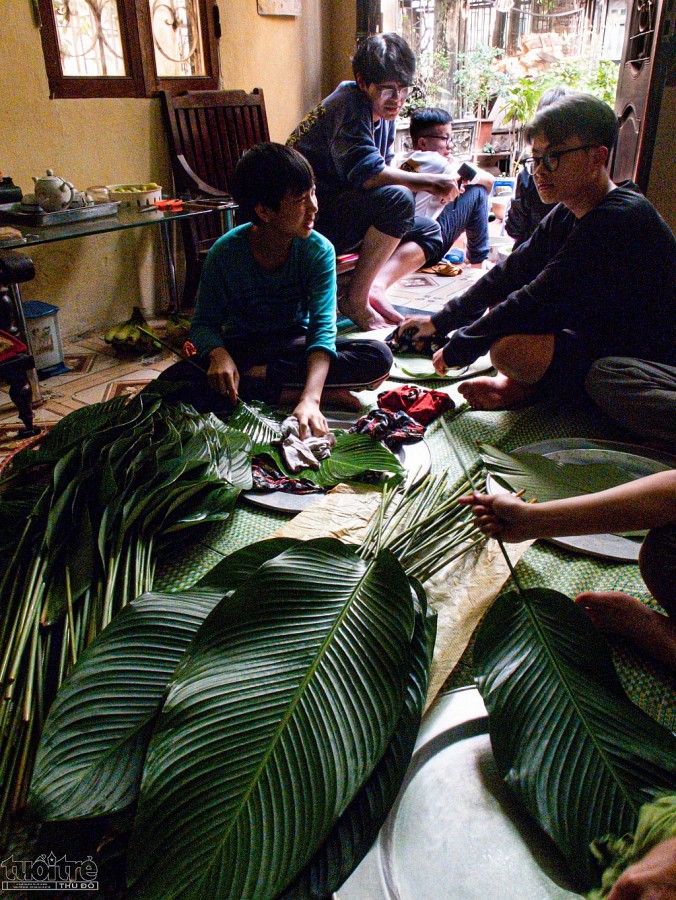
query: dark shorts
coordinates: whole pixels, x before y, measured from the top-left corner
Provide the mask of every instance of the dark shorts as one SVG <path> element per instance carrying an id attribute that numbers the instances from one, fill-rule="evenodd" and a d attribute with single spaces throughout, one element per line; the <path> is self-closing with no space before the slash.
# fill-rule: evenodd
<path id="1" fill-rule="evenodd" d="M 319 209 L 315 223 L 316 230 L 330 240 L 339 255 L 358 250 L 370 226 L 401 241 L 418 243 L 424 253 L 426 262 L 440 258 L 443 253 L 443 240 L 439 224 L 431 219 L 414 215 L 415 205 L 412 191 L 400 186 L 387 186 L 368 190 L 346 190 L 339 193 L 321 194 L 318 198 Z"/>
<path id="2" fill-rule="evenodd" d="M 576 333 L 565 330 L 554 333 L 555 343 L 553 359 L 544 376 L 538 384 L 538 393 L 555 394 L 568 400 L 577 401 L 586 400 L 586 395 L 584 389 L 585 381 L 592 365 L 598 357 L 598 350 L 596 353 L 582 341 Z"/>
<path id="3" fill-rule="evenodd" d="M 258 400 L 275 405 L 284 389 L 303 389 L 306 378 L 305 332 L 283 332 L 250 344 L 240 341 L 226 344 L 226 348 L 232 357 L 240 373 L 240 394 L 244 400 Z M 324 387 L 364 390 L 386 377 L 392 365 L 392 354 L 384 342 L 369 339 L 357 340 L 338 338 L 336 342 L 337 355 L 331 362 Z M 181 383 L 175 398 L 192 406 L 200 412 L 221 412 L 231 408 L 225 397 L 212 389 L 203 375 L 188 362 L 180 361 L 159 375 L 160 380 Z M 250 367 L 259 365 L 267 365 L 267 373 L 264 379 L 250 377 L 244 374 Z M 209 357 L 192 357 L 205 374 L 209 364 Z"/>
<path id="4" fill-rule="evenodd" d="M 662 606 L 671 618 L 676 617 L 676 526 L 670 526 L 651 529 L 646 536 L 641 547 L 639 558 L 639 563 L 641 574 L 651 594 Z"/>

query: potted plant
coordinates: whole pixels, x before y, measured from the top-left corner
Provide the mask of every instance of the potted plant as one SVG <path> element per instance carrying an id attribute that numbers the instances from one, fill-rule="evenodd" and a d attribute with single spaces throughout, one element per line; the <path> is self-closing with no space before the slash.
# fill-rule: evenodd
<path id="1" fill-rule="evenodd" d="M 508 75 L 496 69 L 495 62 L 505 54 L 503 49 L 480 44 L 475 50 L 458 54 L 458 67 L 454 75 L 454 82 L 458 87 L 464 116 L 474 115 L 478 122 L 476 147 L 481 148 L 491 141 L 492 123 L 489 116 L 492 105 L 497 97 L 503 96 L 509 84 Z"/>
<path id="2" fill-rule="evenodd" d="M 516 149 L 520 153 L 523 148 L 523 128 L 532 119 L 535 114 L 540 97 L 543 92 L 543 85 L 541 80 L 537 80 L 531 76 L 526 75 L 509 85 L 504 97 L 504 103 L 501 110 L 504 122 L 509 124 L 510 129 Z"/>

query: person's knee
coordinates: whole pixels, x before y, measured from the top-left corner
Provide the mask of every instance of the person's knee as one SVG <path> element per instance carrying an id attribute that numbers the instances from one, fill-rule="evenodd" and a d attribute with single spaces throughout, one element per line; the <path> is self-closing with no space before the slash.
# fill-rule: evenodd
<path id="1" fill-rule="evenodd" d="M 490 357 L 492 365 L 502 374 L 523 384 L 534 385 L 543 378 L 553 359 L 555 343 L 554 335 L 508 335 L 495 341 L 490 349 Z"/>
<path id="2" fill-rule="evenodd" d="M 487 219 L 488 211 L 488 191 L 480 185 L 466 185 L 464 191 L 468 196 L 474 209 L 478 211 L 484 211 Z"/>
<path id="3" fill-rule="evenodd" d="M 413 193 L 406 187 L 395 185 L 389 185 L 373 189 L 370 193 L 384 212 L 399 216 L 413 217 L 415 208 L 415 199 Z"/>
<path id="4" fill-rule="evenodd" d="M 602 406 L 613 398 L 618 378 L 626 368 L 627 360 L 621 357 L 606 357 L 595 361 L 591 367 L 585 381 L 585 391 L 598 405 Z"/>
<path id="5" fill-rule="evenodd" d="M 490 359 L 494 367 L 504 374 L 508 374 L 505 369 L 511 370 L 514 366 L 515 362 L 519 360 L 521 345 L 520 336 L 516 335 L 510 335 L 498 339 L 491 345 L 490 352 Z"/>
<path id="6" fill-rule="evenodd" d="M 388 375 L 393 363 L 393 356 L 389 347 L 383 341 L 369 340 L 362 343 L 368 344 L 369 369 L 372 374 L 372 380 L 380 379 Z"/>

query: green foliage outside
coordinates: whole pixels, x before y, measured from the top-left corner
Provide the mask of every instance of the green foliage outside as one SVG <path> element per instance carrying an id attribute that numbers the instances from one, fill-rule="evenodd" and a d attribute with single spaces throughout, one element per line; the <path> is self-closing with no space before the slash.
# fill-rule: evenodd
<path id="1" fill-rule="evenodd" d="M 504 119 L 518 131 L 534 117 L 540 97 L 545 91 L 555 86 L 562 86 L 589 93 L 614 106 L 619 67 L 613 60 L 590 57 L 569 57 L 553 63 L 544 75 L 534 77 L 529 75 L 514 79 L 495 69 L 495 62 L 504 55 L 504 50 L 480 44 L 475 50 L 457 55 L 457 68 L 451 77 L 452 59 L 446 51 L 427 51 L 421 55 L 415 82 L 401 113 L 402 118 L 408 117 L 413 109 L 431 106 L 440 106 L 451 110 L 453 101 L 449 78 L 458 89 L 456 117 L 484 118 L 489 114 L 492 103 L 498 98 L 505 98 Z"/>
<path id="2" fill-rule="evenodd" d="M 505 94 L 504 120 L 510 122 L 516 128 L 520 128 L 529 122 L 535 114 L 539 100 L 543 93 L 552 87 L 560 86 L 588 93 L 614 106 L 619 68 L 613 60 L 581 57 L 570 57 L 554 63 L 543 77 L 524 76 L 510 84 Z"/>
<path id="3" fill-rule="evenodd" d="M 449 87 L 449 79 L 451 67 L 451 56 L 444 50 L 431 52 L 427 51 L 420 55 L 414 83 L 400 114 L 404 118 L 409 117 L 414 109 L 429 107 L 436 107 L 449 108 L 452 97 Z"/>
<path id="4" fill-rule="evenodd" d="M 488 116 L 493 99 L 504 95 L 509 86 L 509 78 L 506 74 L 495 69 L 494 63 L 505 54 L 503 49 L 480 44 L 475 50 L 457 54 L 458 67 L 453 77 L 460 94 L 459 100 L 464 116 L 475 116 L 480 119 Z"/>

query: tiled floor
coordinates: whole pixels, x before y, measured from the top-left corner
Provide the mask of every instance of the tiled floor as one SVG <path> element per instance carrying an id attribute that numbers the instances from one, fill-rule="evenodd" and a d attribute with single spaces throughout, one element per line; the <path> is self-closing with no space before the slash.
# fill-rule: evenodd
<path id="1" fill-rule="evenodd" d="M 86 405 L 107 400 L 125 394 L 131 396 L 137 393 L 150 381 L 176 360 L 167 350 L 145 357 L 123 356 L 103 341 L 98 333 L 89 333 L 70 340 L 64 340 L 64 360 L 70 371 L 64 374 L 52 376 L 40 382 L 43 403 L 34 409 L 35 422 L 42 427 L 48 427 L 70 412 Z M 389 295 L 395 305 L 430 313 L 440 309 L 450 296 L 463 291 L 482 274 L 480 270 L 465 267 L 460 275 L 450 278 L 418 273 L 402 280 L 390 290 Z M 0 461 L 24 442 L 16 436 L 21 423 L 4 385 L 0 383 Z M 159 335 L 163 335 L 163 321 L 159 320 L 150 323 Z"/>

